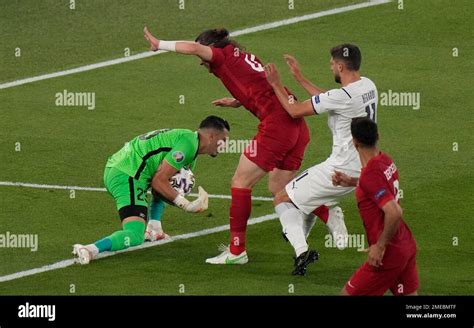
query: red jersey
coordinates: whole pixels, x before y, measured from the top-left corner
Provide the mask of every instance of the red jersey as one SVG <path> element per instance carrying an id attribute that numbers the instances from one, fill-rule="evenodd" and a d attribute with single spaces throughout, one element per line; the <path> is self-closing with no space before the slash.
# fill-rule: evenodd
<path id="1" fill-rule="evenodd" d="M 397 168 L 391 158 L 380 151 L 380 154 L 370 160 L 362 170 L 356 190 L 356 197 L 360 214 L 364 225 L 369 245 L 375 244 L 382 232 L 384 227 L 384 213 L 381 208 L 390 200 L 395 200 L 399 203 L 398 199 L 399 183 L 399 177 Z M 416 249 L 416 243 L 406 223 L 402 220 L 397 231 L 387 247 L 386 253 L 399 252 L 411 252 Z"/>
<path id="2" fill-rule="evenodd" d="M 260 60 L 254 55 L 236 48 L 232 45 L 228 45 L 223 48 L 217 48 L 211 47 L 213 55 L 210 65 L 210 69 L 213 74 L 220 79 L 229 92 L 247 109 L 255 115 L 261 122 L 271 111 L 274 115 L 276 111 L 286 113 L 285 109 L 281 105 L 271 86 L 268 82 L 265 75 L 264 68 Z"/>

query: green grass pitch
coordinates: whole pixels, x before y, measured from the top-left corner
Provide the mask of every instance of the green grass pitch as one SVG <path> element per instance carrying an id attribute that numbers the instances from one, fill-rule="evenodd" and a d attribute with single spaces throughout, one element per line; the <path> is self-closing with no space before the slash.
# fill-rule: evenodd
<path id="1" fill-rule="evenodd" d="M 264 61 L 277 63 L 286 84 L 303 100 L 307 95 L 291 78 L 282 58 L 283 53 L 293 53 L 301 64 L 304 73 L 317 84 L 327 88 L 337 87 L 329 69 L 329 48 L 344 41 L 358 44 L 363 53 L 362 74 L 375 82 L 379 91 L 420 92 L 422 105 L 417 111 L 407 106 L 379 106 L 378 117 L 381 134 L 381 148 L 392 156 L 399 167 L 405 219 L 417 240 L 421 295 L 474 295 L 473 188 L 474 150 L 472 102 L 473 45 L 470 0 L 404 1 L 403 9 L 395 2 L 348 12 L 241 36 L 236 39 Z M 173 54 L 162 55 L 85 72 L 0 90 L 0 181 L 102 187 L 102 174 L 107 157 L 136 135 L 160 128 L 177 127 L 194 129 L 200 120 L 208 114 L 221 115 L 231 122 L 231 139 L 249 139 L 255 134 L 258 121 L 245 110 L 214 108 L 210 101 L 229 95 L 221 83 L 198 65 L 199 59 Z M 221 232 L 109 257 L 84 266 L 77 265 L 0 283 L 0 295 L 70 295 L 73 288 L 75 295 L 275 295 L 336 295 L 356 268 L 364 261 L 366 255 L 352 248 L 342 251 L 324 247 L 325 226 L 318 221 L 308 241 L 321 253 L 320 262 L 310 266 L 306 277 L 292 277 L 292 248 L 282 240 L 278 219 L 248 227 L 249 264 L 244 266 L 211 266 L 204 263 L 205 258 L 217 254 L 216 245 L 228 240 L 228 232 Z M 341 0 L 295 0 L 293 10 L 288 9 L 288 1 L 216 0 L 185 1 L 185 10 L 180 10 L 178 1 L 76 1 L 76 8 L 71 10 L 67 1 L 45 1 L 25 0 L 0 3 L 2 39 L 0 50 L 0 83 L 122 57 L 128 47 L 132 55 L 148 49 L 142 33 L 143 25 L 164 39 L 192 39 L 205 28 L 225 26 L 231 31 L 274 21 L 361 2 Z M 0 186 L 0 232 L 38 234 L 39 250 L 0 248 L 0 276 L 39 267 L 70 258 L 71 244 L 92 242 L 118 229 L 120 225 L 112 198 L 105 192 L 77 191 L 72 199 L 70 191 Z M 209 211 L 198 215 L 188 215 L 174 208 L 168 208 L 163 219 L 165 230 L 172 236 L 227 224 L 229 200 L 211 198 Z M 237 162 L 239 154 L 222 154 L 216 158 L 200 158 L 196 170 L 197 182 L 213 194 L 229 195 L 230 181 Z M 325 116 L 307 118 L 313 138 L 305 156 L 303 169 L 323 160 L 330 154 L 331 140 Z M 55 93 L 64 91 L 96 93 L 96 109 L 55 106 Z M 364 233 L 352 193 L 341 201 L 350 233 Z M 274 213 L 270 202 L 259 201 L 253 203 L 252 218 Z M 255 196 L 270 196 L 264 179 L 253 191 Z M 183 94 L 186 103 L 178 103 Z"/>

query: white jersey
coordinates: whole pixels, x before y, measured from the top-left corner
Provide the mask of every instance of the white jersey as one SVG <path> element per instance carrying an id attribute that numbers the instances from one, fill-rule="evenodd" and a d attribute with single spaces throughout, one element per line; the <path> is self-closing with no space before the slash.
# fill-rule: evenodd
<path id="1" fill-rule="evenodd" d="M 378 92 L 374 83 L 369 78 L 361 77 L 361 79 L 342 88 L 328 91 L 312 97 L 311 101 L 316 114 L 328 113 L 328 125 L 332 133 L 333 139 L 333 145 L 331 154 L 327 161 L 337 167 L 346 167 L 360 171 L 361 164 L 356 150 L 352 142 L 352 137 L 350 128 L 352 119 L 358 117 L 369 117 L 376 122 L 376 113 L 378 101 Z"/>

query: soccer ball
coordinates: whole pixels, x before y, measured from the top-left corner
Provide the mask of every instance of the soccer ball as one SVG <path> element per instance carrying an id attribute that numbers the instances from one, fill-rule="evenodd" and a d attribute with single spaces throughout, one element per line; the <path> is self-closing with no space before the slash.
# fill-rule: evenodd
<path id="1" fill-rule="evenodd" d="M 188 168 L 182 168 L 182 169 L 170 178 L 170 184 L 177 192 L 183 196 L 186 196 L 190 194 L 193 187 L 194 187 L 195 181 L 195 177 L 192 171 Z"/>
<path id="2" fill-rule="evenodd" d="M 169 181 L 172 188 L 176 191 L 182 196 L 186 196 L 190 194 L 195 183 L 195 176 L 189 168 L 183 168 L 171 177 Z M 154 197 L 157 197 L 169 204 L 174 205 L 170 202 L 164 197 L 154 190 L 152 190 Z"/>

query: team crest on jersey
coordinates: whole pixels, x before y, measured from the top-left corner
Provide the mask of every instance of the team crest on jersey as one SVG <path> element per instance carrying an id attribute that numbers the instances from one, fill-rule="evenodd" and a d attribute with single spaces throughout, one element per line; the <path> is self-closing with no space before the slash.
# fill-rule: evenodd
<path id="1" fill-rule="evenodd" d="M 383 196 L 386 194 L 386 189 L 384 188 L 380 190 L 375 194 L 375 199 L 378 200 Z"/>
<path id="2" fill-rule="evenodd" d="M 183 152 L 179 151 L 174 151 L 176 152 L 173 152 L 172 156 L 174 160 L 178 163 L 179 163 L 183 161 L 185 157 Z"/>

